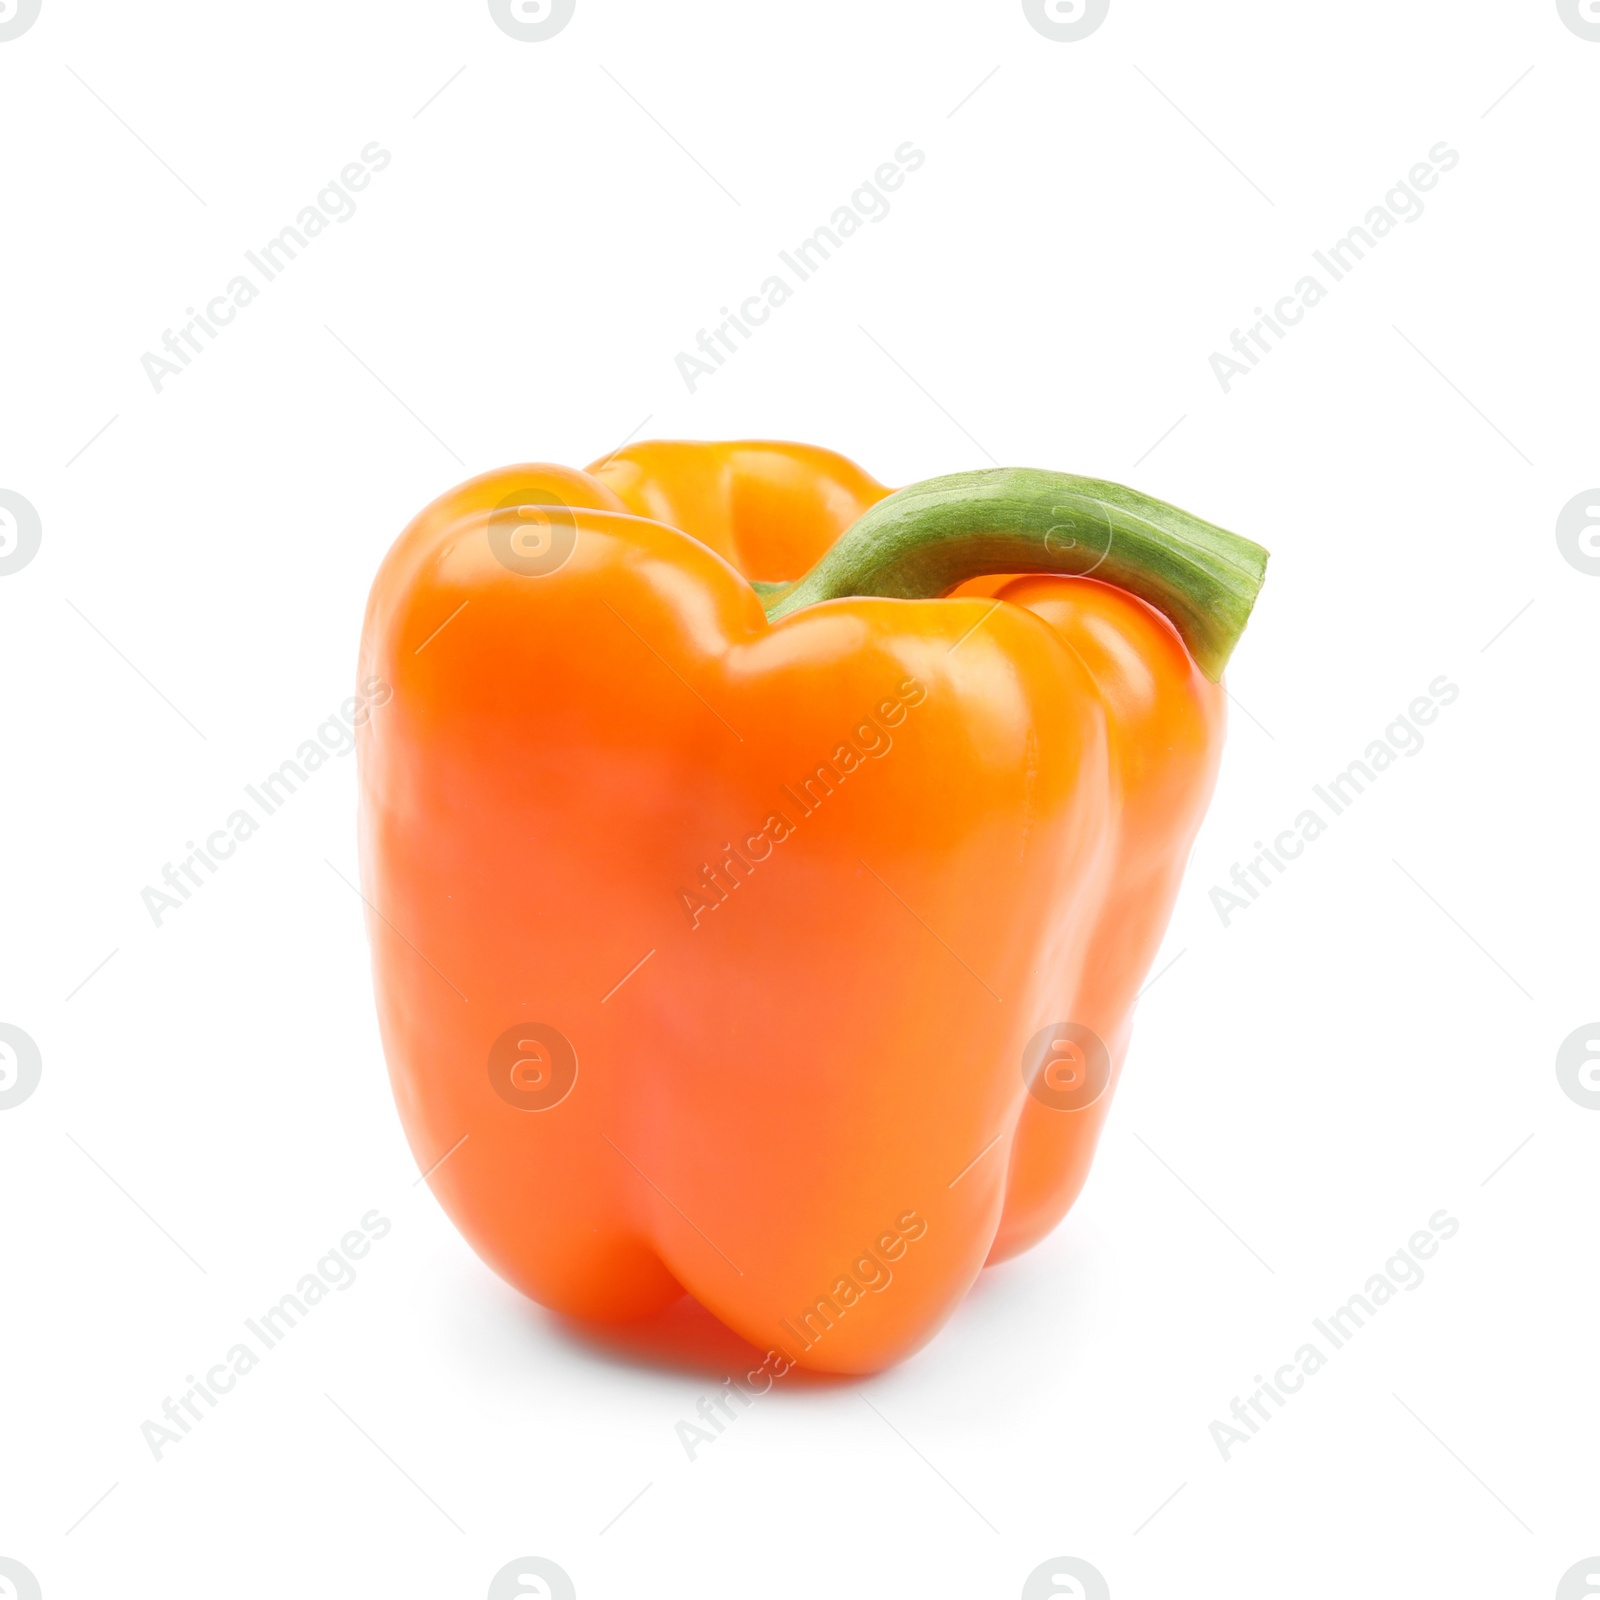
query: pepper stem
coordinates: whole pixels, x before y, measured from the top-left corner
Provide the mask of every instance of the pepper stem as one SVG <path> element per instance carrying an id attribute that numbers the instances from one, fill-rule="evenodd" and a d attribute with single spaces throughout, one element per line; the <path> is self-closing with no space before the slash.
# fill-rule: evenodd
<path id="1" fill-rule="evenodd" d="M 856 595 L 916 599 L 943 597 L 964 581 L 983 575 L 1041 573 L 1090 576 L 1134 593 L 1169 617 L 1204 675 L 1217 682 L 1250 616 L 1269 554 L 1257 544 L 1134 490 L 1109 482 L 1038 469 L 998 468 L 949 475 L 918 482 L 881 500 L 858 519 L 804 577 L 761 596 L 770 621 L 827 600 Z"/>

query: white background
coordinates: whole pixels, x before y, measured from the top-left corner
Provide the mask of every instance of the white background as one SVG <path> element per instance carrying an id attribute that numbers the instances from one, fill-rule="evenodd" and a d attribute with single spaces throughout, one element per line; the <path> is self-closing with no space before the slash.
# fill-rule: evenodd
<path id="1" fill-rule="evenodd" d="M 516 1556 L 558 1561 L 583 1596 L 1014 1595 L 1048 1557 L 1092 1561 L 1116 1596 L 1552 1595 L 1572 1564 L 1600 1552 L 1595 1240 L 1600 1116 L 1561 1092 L 1556 1047 L 1595 1016 L 1595 578 L 1562 559 L 1553 534 L 1560 507 L 1598 482 L 1594 195 L 1600 48 L 1565 27 L 1554 2 L 1323 6 L 1123 0 L 1084 42 L 1046 40 L 1017 5 L 583 1 L 558 38 L 516 43 L 476 4 L 45 4 L 37 24 L 0 48 L 0 483 L 39 509 L 41 553 L 0 585 L 5 751 L 0 1016 L 39 1044 L 41 1086 L 0 1118 L 0 1553 L 29 1567 L 45 1595 L 479 1595 Z M 139 896 L 350 694 L 364 594 L 384 550 L 416 509 L 467 474 L 522 459 L 581 464 L 638 436 L 787 436 L 837 447 L 892 484 L 1000 460 L 1127 480 L 1270 546 L 1269 582 L 1228 679 L 1236 702 L 1225 760 L 1088 1191 L 1049 1241 L 991 1273 L 921 1355 L 870 1382 L 784 1383 L 690 1463 L 673 1428 L 736 1361 L 652 1355 L 564 1328 L 490 1275 L 417 1183 L 383 1076 L 355 878 L 353 759 L 332 762 L 158 930 Z M 374 1206 L 394 1223 L 351 1288 L 327 1301 L 158 1464 L 139 1429 Z M 892 203 L 693 395 L 673 360 L 907 139 L 928 155 Z M 1442 673 L 1460 699 L 1258 902 L 1224 928 L 1207 895 Z M 1443 139 L 1461 162 L 1261 366 L 1224 395 L 1207 360 Z M 374 139 L 394 160 L 316 243 L 158 396 L 139 361 Z M 1225 1463 L 1207 1430 L 1442 1207 L 1460 1233 L 1260 1434 Z"/>

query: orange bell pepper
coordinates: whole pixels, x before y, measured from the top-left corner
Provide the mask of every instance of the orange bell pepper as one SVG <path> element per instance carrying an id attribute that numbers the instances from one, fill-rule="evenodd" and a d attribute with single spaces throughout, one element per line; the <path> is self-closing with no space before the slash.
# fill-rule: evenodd
<path id="1" fill-rule="evenodd" d="M 1025 469 L 983 470 L 890 491 L 838 454 L 790 443 L 633 444 L 584 471 L 530 464 L 475 477 L 424 509 L 383 561 L 367 607 L 359 673 L 388 682 L 393 698 L 360 730 L 361 852 L 381 1035 L 406 1136 L 443 1207 L 485 1262 L 542 1305 L 584 1319 L 640 1318 L 688 1293 L 783 1367 L 866 1373 L 903 1358 L 934 1334 L 984 1266 L 1036 1243 L 1080 1192 L 1127 1046 L 1132 1003 L 1160 941 L 1217 770 L 1225 714 L 1219 675 L 1253 605 L 1267 554 L 1252 543 L 1119 485 Z"/>

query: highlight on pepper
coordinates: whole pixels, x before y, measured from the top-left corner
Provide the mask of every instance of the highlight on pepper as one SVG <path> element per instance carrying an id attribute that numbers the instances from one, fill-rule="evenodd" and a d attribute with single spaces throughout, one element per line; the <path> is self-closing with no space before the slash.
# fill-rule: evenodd
<path id="1" fill-rule="evenodd" d="M 405 1135 L 436 1196 L 476 1252 L 522 1293 L 567 1316 L 601 1322 L 645 1318 L 688 1294 L 782 1369 L 872 1373 L 931 1339 L 984 1267 L 1022 1252 L 1053 1230 L 1081 1191 L 1128 1048 L 1132 1005 L 1158 949 L 1217 773 L 1226 715 L 1221 677 L 1261 587 L 1268 554 L 1252 542 L 1120 484 L 1023 467 L 958 473 L 891 491 L 838 453 L 790 442 L 634 443 L 584 469 L 525 464 L 475 477 L 424 508 L 386 555 L 368 601 L 358 673 L 392 684 L 392 699 L 359 730 L 361 865 L 381 1036 Z"/>

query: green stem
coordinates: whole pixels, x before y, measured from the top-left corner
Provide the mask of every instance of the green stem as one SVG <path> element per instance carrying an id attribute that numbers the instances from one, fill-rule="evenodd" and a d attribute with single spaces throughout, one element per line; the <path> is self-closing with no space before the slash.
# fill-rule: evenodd
<path id="1" fill-rule="evenodd" d="M 943 597 L 963 582 L 982 575 L 1041 573 L 1088 575 L 1137 595 L 1169 617 L 1205 676 L 1217 682 L 1244 628 L 1262 582 L 1268 555 L 1262 547 L 1163 502 L 1114 483 L 1035 469 L 1003 468 L 948 475 L 911 485 L 878 502 L 848 529 L 805 577 L 761 596 L 770 621 L 830 599 L 861 595 L 913 599 Z"/>

